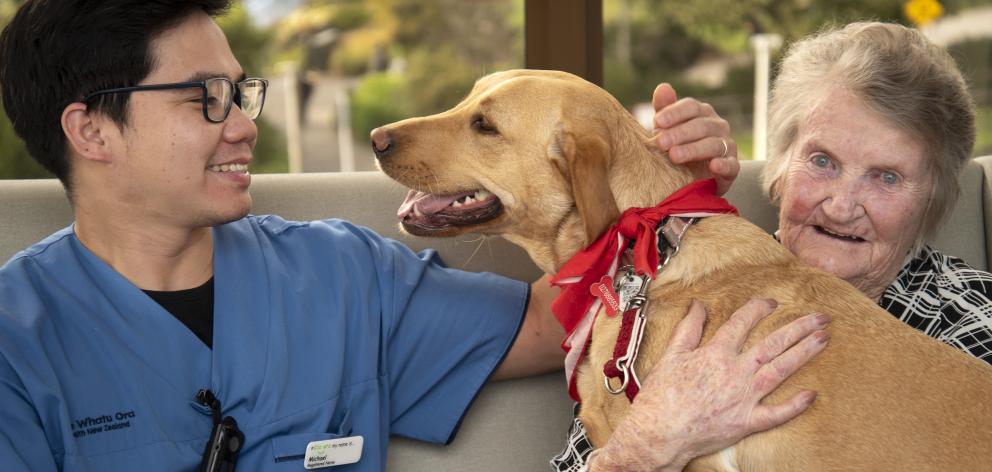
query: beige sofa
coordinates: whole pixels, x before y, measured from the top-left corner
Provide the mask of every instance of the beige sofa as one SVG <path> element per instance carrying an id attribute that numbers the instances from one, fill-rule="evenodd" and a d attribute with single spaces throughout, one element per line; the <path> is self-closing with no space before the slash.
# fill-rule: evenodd
<path id="1" fill-rule="evenodd" d="M 389 470 L 409 472 L 428 471 L 526 471 L 547 470 L 547 459 L 561 449 L 571 416 L 571 407 L 560 372 L 535 378 L 491 383 L 478 397 L 451 446 L 440 447 L 397 438 L 392 441 L 389 456 Z M 254 176 L 253 191 L 256 214 L 275 213 L 291 219 L 343 218 L 372 228 L 384 235 L 398 239 L 416 249 L 435 247 L 450 266 L 474 271 L 487 270 L 530 281 L 541 274 L 522 251 L 501 240 L 464 237 L 453 240 L 430 240 L 399 235 L 394 214 L 406 191 L 379 173 L 363 173 L 279 175 Z M 58 183 L 54 180 L 0 181 L 0 261 L 5 261 L 16 252 L 71 222 L 71 211 Z M 985 156 L 969 164 L 962 178 L 962 197 L 950 220 L 940 232 L 934 245 L 947 253 L 961 257 L 974 266 L 986 270 L 990 265 L 992 222 L 992 156 Z M 743 162 L 742 174 L 728 196 L 745 217 L 769 231 L 776 226 L 777 214 L 761 195 L 757 177 L 762 163 Z"/>

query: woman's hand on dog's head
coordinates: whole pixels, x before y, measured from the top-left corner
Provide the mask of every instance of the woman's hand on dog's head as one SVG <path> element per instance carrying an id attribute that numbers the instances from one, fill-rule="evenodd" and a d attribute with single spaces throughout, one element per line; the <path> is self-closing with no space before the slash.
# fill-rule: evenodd
<path id="1" fill-rule="evenodd" d="M 667 82 L 656 86 L 653 97 L 655 138 L 660 150 L 668 152 L 669 157 L 673 163 L 685 165 L 691 169 L 697 179 L 716 178 L 718 186 L 718 194 L 724 195 L 740 172 L 740 165 L 737 156 L 737 145 L 732 137 L 729 123 L 717 114 L 714 108 L 707 103 L 691 98 L 678 99 L 675 91 Z"/>

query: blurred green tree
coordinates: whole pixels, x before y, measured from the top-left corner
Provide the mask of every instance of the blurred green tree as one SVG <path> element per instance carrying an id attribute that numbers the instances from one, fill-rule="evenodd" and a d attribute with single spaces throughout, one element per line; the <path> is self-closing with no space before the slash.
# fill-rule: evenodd
<path id="1" fill-rule="evenodd" d="M 25 145 L 15 133 L 5 111 L 0 116 L 0 179 L 21 178 L 37 178 L 50 177 L 51 175 L 32 159 L 26 149 Z M 4 28 L 16 11 L 17 7 L 23 2 L 19 0 L 0 0 L 0 29 Z"/>
<path id="2" fill-rule="evenodd" d="M 411 101 L 410 112 L 417 115 L 436 113 L 452 106 L 468 93 L 477 78 L 495 71 L 523 67 L 522 1 L 488 0 L 468 2 L 456 0 L 438 0 L 429 2 L 394 1 L 393 13 L 404 20 L 398 24 L 394 47 L 407 61 L 406 99 Z"/>
<path id="3" fill-rule="evenodd" d="M 253 22 L 241 0 L 234 3 L 226 15 L 218 18 L 217 22 L 224 32 L 234 54 L 247 74 L 251 76 L 257 76 L 267 71 L 271 54 L 271 47 L 273 40 L 273 35 L 269 30 L 258 27 Z"/>
<path id="4" fill-rule="evenodd" d="M 485 0 L 470 2 L 455 0 L 422 1 L 376 0 L 369 3 L 376 7 L 376 22 L 368 25 L 390 35 L 382 39 L 388 40 L 390 56 L 402 58 L 404 73 L 389 80 L 390 93 L 379 97 L 366 93 L 368 89 L 384 87 L 383 79 L 377 75 L 366 75 L 353 96 L 352 112 L 354 137 L 364 139 L 372 128 L 408 116 L 433 114 L 453 106 L 470 91 L 476 79 L 491 72 L 523 66 L 523 1 Z"/>
<path id="5" fill-rule="evenodd" d="M 741 117 L 742 121 L 733 125 L 735 129 L 749 134 L 751 110 L 753 106 L 753 67 L 748 38 L 755 33 L 775 33 L 781 35 L 786 44 L 810 34 L 828 25 L 838 25 L 861 20 L 879 20 L 911 25 L 903 10 L 906 0 L 698 0 L 691 2 L 676 0 L 604 0 L 605 87 L 627 106 L 648 101 L 655 85 L 663 81 L 671 82 L 682 96 L 695 96 L 712 102 L 722 114 Z M 987 121 L 992 104 L 992 86 L 989 81 L 991 62 L 988 48 L 992 41 L 982 40 L 984 46 L 957 45 L 950 48 L 968 79 L 979 107 L 979 144 L 976 153 L 990 152 L 984 145 L 992 139 L 992 130 Z M 718 85 L 709 85 L 691 78 L 686 72 L 706 62 L 722 64 L 726 78 Z M 961 12 L 967 8 L 991 4 L 990 0 L 941 0 L 945 16 Z M 777 52 L 779 58 L 785 48 Z"/>
<path id="6" fill-rule="evenodd" d="M 42 178 L 53 177 L 43 167 L 32 159 L 23 143 L 15 133 L 5 112 L 0 117 L 0 179 L 25 178 Z"/>

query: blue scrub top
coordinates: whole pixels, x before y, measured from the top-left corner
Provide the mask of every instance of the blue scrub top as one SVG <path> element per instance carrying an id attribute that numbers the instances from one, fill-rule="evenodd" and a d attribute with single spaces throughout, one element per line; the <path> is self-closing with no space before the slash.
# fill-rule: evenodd
<path id="1" fill-rule="evenodd" d="M 0 470 L 41 470 L 162 471 L 192 470 L 198 465 L 213 422 L 209 410 L 193 401 L 197 390 L 209 387 L 221 402 L 224 415 L 234 416 L 247 439 L 237 465 L 239 471 L 303 470 L 305 448 L 310 441 L 352 436 L 365 438 L 360 462 L 326 469 L 336 471 L 383 471 L 390 433 L 437 443 L 450 442 L 465 411 L 512 344 L 526 309 L 529 285 L 490 274 L 469 273 L 445 268 L 432 250 L 415 254 L 401 244 L 342 221 L 290 222 L 274 216 L 250 217 L 214 228 L 215 319 L 212 351 L 179 321 L 84 247 L 69 227 L 22 252 L 0 268 Z"/>

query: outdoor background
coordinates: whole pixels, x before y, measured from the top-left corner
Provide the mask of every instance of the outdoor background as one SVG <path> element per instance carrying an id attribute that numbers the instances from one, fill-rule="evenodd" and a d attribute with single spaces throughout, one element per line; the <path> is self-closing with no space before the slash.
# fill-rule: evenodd
<path id="1" fill-rule="evenodd" d="M 434 113 L 451 107 L 469 91 L 476 78 L 494 71 L 524 66 L 523 0 L 242 0 L 219 21 L 248 76 L 266 76 L 272 82 L 265 108 L 258 122 L 260 134 L 252 172 L 372 170 L 374 166 L 367 133 L 376 126 L 407 117 Z M 750 38 L 759 33 L 780 35 L 785 45 L 828 24 L 867 19 L 892 21 L 922 28 L 936 42 L 947 45 L 964 72 L 978 106 L 978 141 L 974 155 L 992 154 L 992 0 L 831 0 L 603 0 L 605 88 L 641 117 L 657 82 L 671 82 L 681 96 L 693 96 L 708 102 L 732 123 L 742 159 L 751 158 L 756 59 Z M 49 176 L 31 160 L 4 114 L 0 118 L 0 178 L 36 178 Z M 0 27 L 6 24 L 22 0 L 0 0 Z M 782 49 L 772 52 L 772 75 Z"/>

